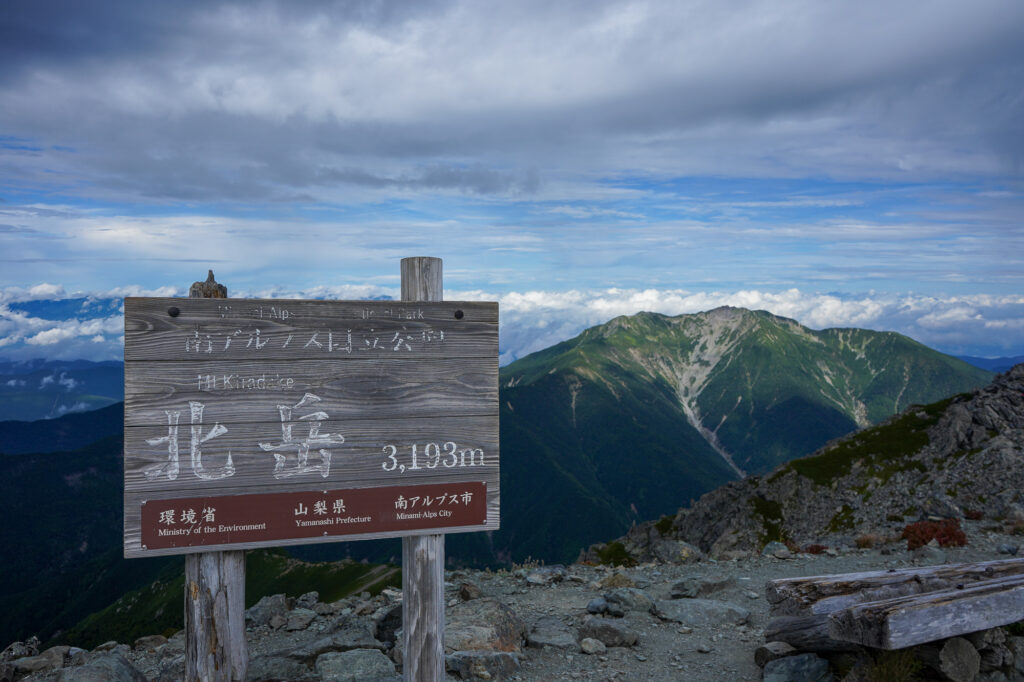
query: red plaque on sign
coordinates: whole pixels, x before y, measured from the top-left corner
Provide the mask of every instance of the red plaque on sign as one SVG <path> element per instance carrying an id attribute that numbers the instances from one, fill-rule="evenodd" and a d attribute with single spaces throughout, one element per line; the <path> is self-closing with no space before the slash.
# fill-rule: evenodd
<path id="1" fill-rule="evenodd" d="M 481 482 L 458 483 L 210 497 L 144 501 L 142 505 L 142 542 L 144 550 L 178 548 L 303 538 L 334 537 L 340 539 L 352 535 L 425 529 L 442 524 L 450 527 L 483 525 L 487 522 L 486 484 Z"/>

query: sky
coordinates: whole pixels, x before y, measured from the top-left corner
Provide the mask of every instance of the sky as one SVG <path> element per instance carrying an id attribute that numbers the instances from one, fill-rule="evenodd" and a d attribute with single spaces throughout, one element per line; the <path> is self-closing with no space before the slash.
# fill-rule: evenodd
<path id="1" fill-rule="evenodd" d="M 211 267 L 233 296 L 360 298 L 398 295 L 400 258 L 425 255 L 444 259 L 445 298 L 499 301 L 503 364 L 619 315 L 646 310 L 676 315 L 730 305 L 769 310 L 817 329 L 836 326 L 898 331 L 944 352 L 992 357 L 1024 354 L 1024 4 L 1018 0 L 821 2 L 817 0 L 610 1 L 202 2 L 0 0 L 0 358 L 120 358 L 122 327 L 117 301 L 124 295 L 181 295 Z"/>

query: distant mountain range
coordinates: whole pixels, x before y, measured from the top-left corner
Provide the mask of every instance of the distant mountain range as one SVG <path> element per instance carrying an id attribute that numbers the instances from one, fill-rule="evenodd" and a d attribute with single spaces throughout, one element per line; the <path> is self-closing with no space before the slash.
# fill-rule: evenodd
<path id="1" fill-rule="evenodd" d="M 38 359 L 26 361 L 12 361 L 0 360 L 0 421 L 14 420 L 27 421 L 56 418 L 70 413 L 84 412 L 104 407 L 123 400 L 123 363 L 116 361 L 94 362 L 82 360 L 63 361 Z"/>

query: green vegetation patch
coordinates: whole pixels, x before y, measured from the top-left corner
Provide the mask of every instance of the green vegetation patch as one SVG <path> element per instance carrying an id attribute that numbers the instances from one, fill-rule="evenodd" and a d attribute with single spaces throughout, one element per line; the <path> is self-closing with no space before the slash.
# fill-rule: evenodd
<path id="1" fill-rule="evenodd" d="M 827 533 L 837 533 L 852 529 L 854 525 L 853 509 L 848 505 L 844 504 L 840 510 L 831 518 L 826 528 Z"/>
<path id="2" fill-rule="evenodd" d="M 761 531 L 758 536 L 759 542 L 762 547 L 768 543 L 774 541 L 786 543 L 789 539 L 783 527 L 783 513 L 781 504 L 773 500 L 769 500 L 759 496 L 753 496 L 750 501 L 753 515 L 759 517 L 761 522 Z"/>
<path id="3" fill-rule="evenodd" d="M 884 424 L 864 430 L 840 442 L 821 454 L 792 461 L 785 466 L 820 485 L 827 486 L 837 479 L 848 474 L 856 462 L 861 462 L 868 473 L 877 477 L 884 483 L 896 472 L 912 470 L 928 471 L 922 463 L 908 458 L 928 445 L 929 441 L 927 430 L 936 424 L 944 410 L 960 396 L 955 396 L 924 407 L 916 408 Z"/>
<path id="4" fill-rule="evenodd" d="M 667 535 L 673 527 L 674 517 L 669 515 L 665 515 L 660 518 L 658 522 L 655 523 L 655 527 L 662 536 Z"/>
<path id="5" fill-rule="evenodd" d="M 636 561 L 621 542 L 617 541 L 613 541 L 601 548 L 597 549 L 597 554 L 600 564 L 618 566 L 632 566 L 636 564 Z"/>

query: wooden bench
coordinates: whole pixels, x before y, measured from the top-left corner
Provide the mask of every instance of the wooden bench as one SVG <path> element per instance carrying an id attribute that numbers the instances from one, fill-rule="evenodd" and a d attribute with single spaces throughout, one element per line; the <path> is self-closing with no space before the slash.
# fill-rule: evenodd
<path id="1" fill-rule="evenodd" d="M 767 641 L 784 641 L 798 649 L 820 651 L 844 651 L 862 645 L 884 649 L 897 649 L 1013 623 L 1024 619 L 1024 559 L 1003 560 L 774 580 L 766 585 L 766 594 L 770 605 L 770 617 L 765 636 Z"/>

